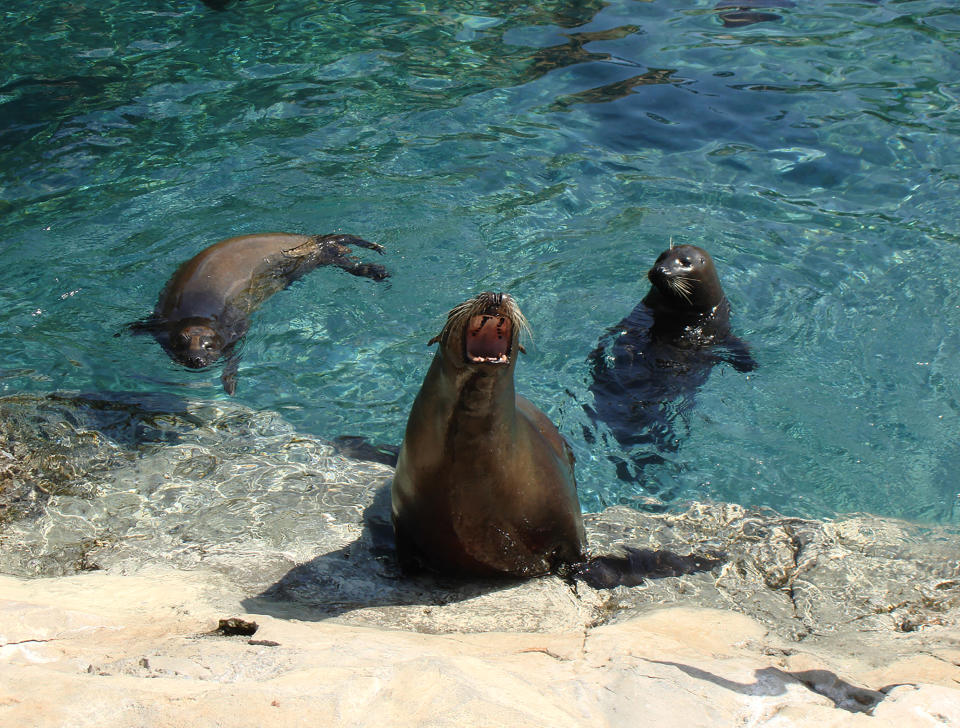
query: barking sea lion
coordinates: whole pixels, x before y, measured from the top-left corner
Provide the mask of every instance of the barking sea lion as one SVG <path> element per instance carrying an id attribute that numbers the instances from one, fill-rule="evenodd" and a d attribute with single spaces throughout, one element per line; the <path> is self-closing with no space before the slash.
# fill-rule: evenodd
<path id="1" fill-rule="evenodd" d="M 579 562 L 584 546 L 584 532 L 574 476 L 574 457 L 567 443 L 544 413 L 514 391 L 514 368 L 520 351 L 519 334 L 528 326 L 513 298 L 506 294 L 483 293 L 453 309 L 441 333 L 430 342 L 440 344 L 410 413 L 392 487 L 392 515 L 400 558 L 449 574 L 481 576 L 497 575 L 530 576 L 547 573 L 565 563 Z"/>

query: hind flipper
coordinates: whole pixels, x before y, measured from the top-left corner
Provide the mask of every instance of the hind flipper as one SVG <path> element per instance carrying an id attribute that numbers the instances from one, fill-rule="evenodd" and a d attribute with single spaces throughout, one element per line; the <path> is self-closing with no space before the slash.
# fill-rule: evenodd
<path id="1" fill-rule="evenodd" d="M 382 281 L 389 277 L 389 273 L 383 265 L 362 262 L 350 254 L 350 245 L 370 249 L 382 254 L 384 249 L 381 245 L 364 240 L 356 236 L 344 234 L 330 234 L 311 237 L 310 241 L 285 253 L 287 255 L 304 255 L 308 266 L 334 265 L 353 275 L 370 278 L 377 281 Z"/>

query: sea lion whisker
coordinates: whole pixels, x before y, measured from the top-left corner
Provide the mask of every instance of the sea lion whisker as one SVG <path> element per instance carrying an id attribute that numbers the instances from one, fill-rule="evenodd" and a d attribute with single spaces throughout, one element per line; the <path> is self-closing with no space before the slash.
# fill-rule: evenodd
<path id="1" fill-rule="evenodd" d="M 678 276 L 673 278 L 669 279 L 669 284 L 673 290 L 677 292 L 687 303 L 691 302 L 691 295 L 693 288 L 693 280 L 689 277 Z"/>
<path id="2" fill-rule="evenodd" d="M 512 296 L 505 294 L 482 293 L 458 305 L 449 311 L 447 321 L 439 335 L 430 340 L 429 345 L 442 341 L 452 332 L 467 328 L 469 322 L 473 317 L 486 314 L 491 308 L 497 308 L 499 315 L 509 319 L 511 323 L 518 331 L 518 339 L 532 339 L 532 331 L 529 323 L 518 307 Z M 521 344 L 520 350 L 524 351 Z"/>

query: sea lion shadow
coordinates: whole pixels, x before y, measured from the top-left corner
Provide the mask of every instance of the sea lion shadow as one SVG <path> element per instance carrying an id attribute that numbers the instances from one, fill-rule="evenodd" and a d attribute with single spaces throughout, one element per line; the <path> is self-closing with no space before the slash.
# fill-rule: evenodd
<path id="1" fill-rule="evenodd" d="M 517 578 L 485 579 L 444 576 L 428 572 L 413 573 L 402 568 L 397 555 L 390 516 L 391 496 L 389 485 L 379 489 L 363 513 L 363 530 L 356 540 L 339 549 L 318 556 L 307 562 L 293 567 L 278 580 L 260 593 L 241 602 L 247 613 L 307 621 L 321 621 L 361 609 L 412 606 L 439 606 L 469 599 L 516 586 L 524 580 Z"/>
<path id="2" fill-rule="evenodd" d="M 377 490 L 371 503 L 363 510 L 363 531 L 355 541 L 294 567 L 260 593 L 241 602 L 246 612 L 302 621 L 321 621 L 359 610 L 411 606 L 435 607 L 464 601 L 495 592 L 514 588 L 528 580 L 517 577 L 486 578 L 439 575 L 432 572 L 413 572 L 402 566 L 398 558 L 390 516 L 390 487 L 385 486 Z M 666 550 L 653 550 L 620 545 L 620 555 L 595 555 L 580 564 L 571 565 L 560 575 L 572 589 L 581 589 L 585 586 L 599 590 L 636 586 L 652 579 L 681 576 L 711 570 L 727 561 L 726 554 L 716 552 L 682 555 Z"/>

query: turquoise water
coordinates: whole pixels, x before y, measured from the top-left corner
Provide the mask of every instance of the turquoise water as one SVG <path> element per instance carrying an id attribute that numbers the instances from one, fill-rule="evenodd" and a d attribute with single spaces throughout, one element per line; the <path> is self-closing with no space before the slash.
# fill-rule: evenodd
<path id="1" fill-rule="evenodd" d="M 960 10 L 945 2 L 808 0 L 774 11 L 782 18 L 734 29 L 724 27 L 710 0 L 581 2 L 322 2 L 246 0 L 217 13 L 192 0 L 74 3 L 6 1 L 0 13 L 0 394 L 67 390 L 162 392 L 194 398 L 224 399 L 216 371 L 192 372 L 173 365 L 150 338 L 113 335 L 150 310 L 162 285 L 179 263 L 220 238 L 257 231 L 349 232 L 383 244 L 393 279 L 384 285 L 321 269 L 269 301 L 257 314 L 244 348 L 236 399 L 325 438 L 350 433 L 396 444 L 433 350 L 426 348 L 450 307 L 481 290 L 511 291 L 532 323 L 535 339 L 517 368 L 519 388 L 555 419 L 575 449 L 582 504 L 587 511 L 613 504 L 717 498 L 819 518 L 858 510 L 931 522 L 960 521 L 958 352 L 960 255 Z M 715 367 L 686 423 L 680 448 L 634 483 L 619 481 L 608 456 L 621 454 L 614 440 L 587 442 L 588 354 L 604 330 L 628 313 L 646 291 L 645 270 L 670 240 L 705 246 L 714 256 L 733 308 L 733 331 L 750 342 L 760 368 L 749 375 Z"/>

